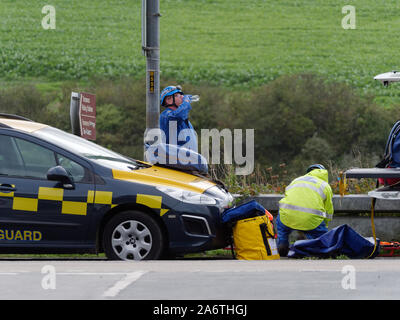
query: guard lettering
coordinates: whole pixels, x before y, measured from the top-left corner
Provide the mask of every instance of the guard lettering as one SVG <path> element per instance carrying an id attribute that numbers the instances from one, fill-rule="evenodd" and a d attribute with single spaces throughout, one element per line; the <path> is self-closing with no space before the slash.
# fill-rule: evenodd
<path id="1" fill-rule="evenodd" d="M 42 234 L 40 231 L 20 230 L 0 229 L 0 241 L 2 240 L 17 241 L 40 241 L 42 238 Z"/>

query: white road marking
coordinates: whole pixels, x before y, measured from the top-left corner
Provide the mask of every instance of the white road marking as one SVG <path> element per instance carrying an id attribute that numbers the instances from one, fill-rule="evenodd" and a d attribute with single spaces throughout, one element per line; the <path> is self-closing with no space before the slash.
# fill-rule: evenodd
<path id="1" fill-rule="evenodd" d="M 83 276 L 92 276 L 90 275 L 97 276 L 102 276 L 111 275 L 109 276 L 118 275 L 125 275 L 128 273 L 124 272 L 102 272 L 104 273 L 98 272 L 58 272 L 55 274 L 60 275 L 68 276 L 72 275 Z"/>
<path id="2" fill-rule="evenodd" d="M 18 275 L 18 273 L 12 272 L 1 272 L 0 275 Z"/>
<path id="3" fill-rule="evenodd" d="M 128 273 L 125 278 L 124 278 L 116 283 L 115 284 L 115 285 L 103 293 L 103 297 L 114 297 L 118 295 L 121 291 L 131 284 L 136 281 L 140 278 L 146 273 L 148 273 L 145 271 L 135 271 L 137 272 Z"/>

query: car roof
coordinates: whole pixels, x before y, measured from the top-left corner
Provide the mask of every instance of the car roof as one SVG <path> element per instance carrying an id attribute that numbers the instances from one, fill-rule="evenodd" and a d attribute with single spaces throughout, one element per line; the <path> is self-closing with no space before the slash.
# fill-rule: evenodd
<path id="1" fill-rule="evenodd" d="M 48 127 L 47 125 L 35 122 L 30 120 L 26 118 L 15 115 L 4 114 L 0 114 L 0 127 L 3 127 L 15 129 L 31 133 L 38 130 L 43 128 Z"/>

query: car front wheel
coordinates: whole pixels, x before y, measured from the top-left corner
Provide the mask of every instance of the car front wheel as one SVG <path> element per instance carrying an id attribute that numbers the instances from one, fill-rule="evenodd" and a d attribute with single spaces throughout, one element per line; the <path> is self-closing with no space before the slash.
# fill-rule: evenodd
<path id="1" fill-rule="evenodd" d="M 160 227 L 156 221 L 148 214 L 137 211 L 125 211 L 117 215 L 110 220 L 105 227 L 103 237 L 104 250 L 108 259 L 115 260 L 156 260 L 161 257 L 164 245 L 163 235 Z"/>

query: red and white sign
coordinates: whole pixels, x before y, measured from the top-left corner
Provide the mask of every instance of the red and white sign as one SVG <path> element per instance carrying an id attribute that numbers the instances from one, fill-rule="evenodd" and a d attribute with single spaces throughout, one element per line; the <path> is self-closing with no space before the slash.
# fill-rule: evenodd
<path id="1" fill-rule="evenodd" d="M 96 140 L 96 96 L 92 94 L 86 93 L 80 93 L 79 116 L 81 136 L 82 137 L 89 140 Z"/>

